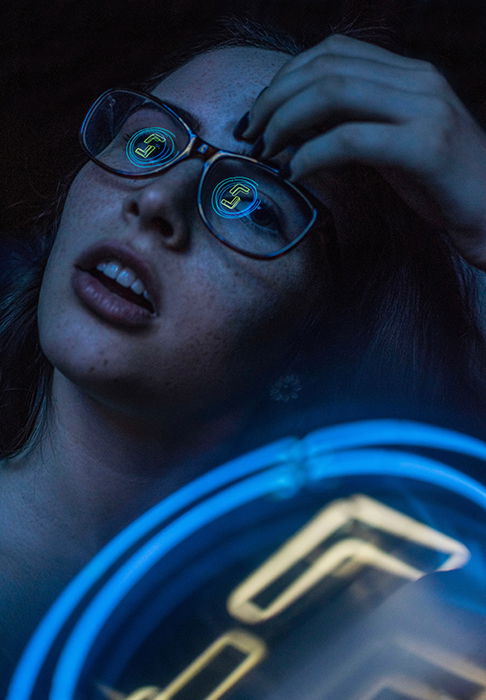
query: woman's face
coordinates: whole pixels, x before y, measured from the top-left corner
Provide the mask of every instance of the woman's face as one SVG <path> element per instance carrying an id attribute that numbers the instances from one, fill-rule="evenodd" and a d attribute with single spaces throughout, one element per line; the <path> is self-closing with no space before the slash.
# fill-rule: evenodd
<path id="1" fill-rule="evenodd" d="M 285 257 L 270 261 L 259 261 L 242 256 L 219 243 L 206 229 L 196 210 L 197 181 L 204 165 L 200 159 L 186 159 L 159 176 L 138 180 L 123 178 L 107 172 L 88 161 L 71 186 L 42 284 L 38 313 L 41 347 L 53 366 L 89 394 L 136 417 L 164 417 L 209 411 L 253 386 L 268 384 L 266 373 L 284 359 L 288 339 L 294 339 L 300 321 L 323 293 L 323 274 L 318 237 L 310 236 Z M 237 122 L 289 56 L 283 53 L 247 47 L 231 47 L 198 56 L 163 80 L 152 93 L 188 111 L 201 122 L 200 137 L 225 150 L 250 150 L 251 146 L 235 140 L 232 133 Z M 75 263 L 86 249 L 106 239 L 115 239 L 127 245 L 149 262 L 159 281 L 161 292 L 158 315 L 143 328 L 126 328 L 100 317 L 83 303 L 73 289 L 71 278 Z M 291 148 L 277 158 L 283 163 L 290 159 Z"/>

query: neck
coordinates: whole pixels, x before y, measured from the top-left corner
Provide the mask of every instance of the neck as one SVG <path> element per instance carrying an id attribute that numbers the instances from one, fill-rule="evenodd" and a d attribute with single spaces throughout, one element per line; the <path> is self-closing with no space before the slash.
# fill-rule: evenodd
<path id="1" fill-rule="evenodd" d="M 37 446 L 26 454 L 5 460 L 0 476 L 3 481 L 2 497 L 9 500 L 10 512 L 20 517 L 22 536 L 36 538 L 80 553 L 80 557 L 91 556 L 127 524 L 150 507 L 187 482 L 245 450 L 241 437 L 246 420 L 246 412 L 211 416 L 205 420 L 165 421 L 163 426 L 129 417 L 95 400 L 55 370 L 53 379 L 51 408 L 48 413 L 46 428 Z"/>

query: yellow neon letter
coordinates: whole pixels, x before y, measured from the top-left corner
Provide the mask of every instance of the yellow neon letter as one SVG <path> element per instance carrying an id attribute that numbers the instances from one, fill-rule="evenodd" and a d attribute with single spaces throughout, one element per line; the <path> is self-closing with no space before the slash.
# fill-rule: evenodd
<path id="1" fill-rule="evenodd" d="M 236 588 L 229 596 L 227 606 L 231 616 L 247 623 L 253 624 L 265 621 L 282 612 L 306 593 L 321 580 L 331 574 L 349 577 L 366 564 L 412 580 L 419 578 L 426 572 L 414 567 L 358 537 L 348 537 L 333 545 L 309 564 L 307 570 L 296 579 L 266 607 L 262 607 L 253 600 L 256 596 L 285 573 L 299 561 L 303 560 L 344 525 L 357 521 L 375 529 L 450 555 L 437 570 L 446 570 L 456 568 L 464 564 L 469 558 L 469 552 L 463 544 L 391 508 L 363 495 L 356 495 L 350 498 L 336 501 L 324 508 Z"/>
<path id="2" fill-rule="evenodd" d="M 267 652 L 263 641 L 251 634 L 242 630 L 236 629 L 222 635 L 198 657 L 163 690 L 152 700 L 170 700 L 218 656 L 226 647 L 233 647 L 246 656 L 237 666 L 230 671 L 223 681 L 216 686 L 203 700 L 218 700 L 255 666 L 263 659 Z"/>

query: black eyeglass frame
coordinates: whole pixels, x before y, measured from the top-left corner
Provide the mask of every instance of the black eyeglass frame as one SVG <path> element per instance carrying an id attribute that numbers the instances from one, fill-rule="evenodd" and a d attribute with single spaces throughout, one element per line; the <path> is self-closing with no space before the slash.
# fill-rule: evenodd
<path id="1" fill-rule="evenodd" d="M 87 156 L 100 167 L 112 173 L 123 177 L 141 179 L 155 176 L 168 170 L 179 162 L 188 158 L 195 157 L 203 159 L 204 165 L 199 181 L 197 199 L 198 210 L 201 218 L 211 234 L 223 244 L 238 253 L 257 260 L 269 260 L 279 258 L 294 248 L 304 239 L 315 225 L 333 231 L 332 216 L 328 208 L 313 195 L 302 187 L 296 185 L 280 175 L 279 169 L 268 163 L 257 159 L 217 148 L 199 137 L 175 110 L 158 98 L 148 93 L 125 88 L 112 88 L 103 92 L 91 105 L 82 122 L 79 133 L 80 144 Z M 281 179 L 283 184 L 291 189 L 302 197 L 312 212 L 312 220 L 298 237 L 276 252 L 267 254 L 248 252 L 231 243 L 212 229 L 203 209 L 201 192 L 205 180 L 211 168 L 216 162 L 225 157 L 229 157 L 253 163 L 262 168 L 269 171 Z M 175 118 L 187 132 L 189 139 L 187 146 L 171 163 L 158 167 L 149 172 L 129 173 L 108 165 L 92 154 L 85 140 L 86 127 L 98 106 L 110 93 L 121 92 L 134 95 L 154 103 Z"/>

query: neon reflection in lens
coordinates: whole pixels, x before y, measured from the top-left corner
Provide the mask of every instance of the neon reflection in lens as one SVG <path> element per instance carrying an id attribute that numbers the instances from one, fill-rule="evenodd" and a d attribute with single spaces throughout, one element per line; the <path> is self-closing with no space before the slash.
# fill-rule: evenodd
<path id="1" fill-rule="evenodd" d="M 216 214 L 224 218 L 240 218 L 248 214 L 259 206 L 260 202 L 258 195 L 258 187 L 254 180 L 244 177 L 233 177 L 222 180 L 219 184 L 214 187 L 211 199 L 211 205 Z"/>
<path id="2" fill-rule="evenodd" d="M 158 166 L 163 164 L 171 159 L 176 149 L 175 144 L 175 135 L 166 129 L 156 127 L 152 128 L 146 128 L 136 131 L 130 138 L 126 146 L 126 154 L 131 163 L 139 167 L 151 167 Z"/>

